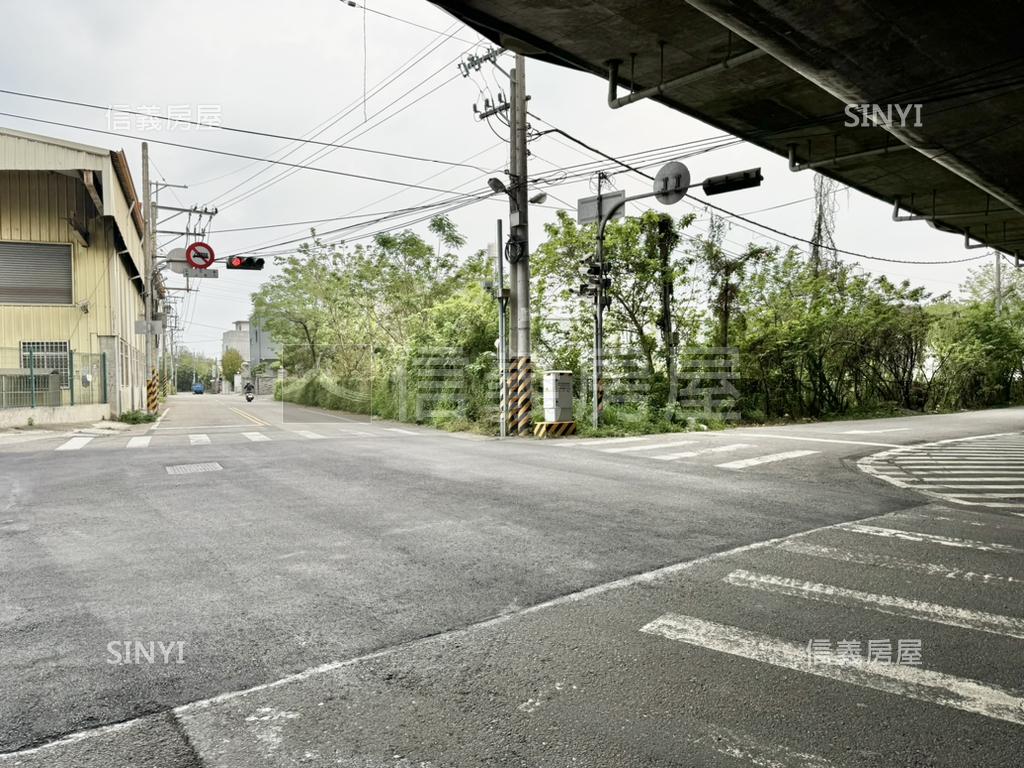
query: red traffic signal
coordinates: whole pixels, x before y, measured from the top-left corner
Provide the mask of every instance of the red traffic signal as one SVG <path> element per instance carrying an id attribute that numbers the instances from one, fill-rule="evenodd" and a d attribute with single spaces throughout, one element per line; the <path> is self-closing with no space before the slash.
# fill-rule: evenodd
<path id="1" fill-rule="evenodd" d="M 262 270 L 264 266 L 264 258 L 233 256 L 227 259 L 226 267 L 230 269 L 255 270 Z"/>

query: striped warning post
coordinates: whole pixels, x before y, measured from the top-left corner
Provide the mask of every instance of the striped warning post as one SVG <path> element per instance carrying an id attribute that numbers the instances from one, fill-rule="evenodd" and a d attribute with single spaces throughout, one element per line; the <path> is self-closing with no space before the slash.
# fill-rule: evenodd
<path id="1" fill-rule="evenodd" d="M 508 393 L 507 412 L 507 430 L 508 434 L 513 435 L 518 434 L 518 418 L 519 414 L 518 407 L 519 397 L 518 393 L 519 371 L 519 363 L 521 358 L 515 357 L 511 357 L 508 363 L 508 376 L 507 389 Z"/>
<path id="2" fill-rule="evenodd" d="M 534 425 L 534 435 L 541 438 L 554 437 L 562 437 L 576 434 L 576 421 L 562 421 L 560 422 L 539 422 Z"/>
<path id="3" fill-rule="evenodd" d="M 529 356 L 519 356 L 518 361 L 518 368 L 519 374 L 517 384 L 518 401 L 516 405 L 518 415 L 516 419 L 517 431 L 520 436 L 528 436 L 531 432 L 532 398 L 532 364 Z"/>
<path id="4" fill-rule="evenodd" d="M 158 389 L 158 379 L 155 368 L 153 369 L 147 383 L 147 410 L 151 413 L 157 413 L 159 404 Z"/>

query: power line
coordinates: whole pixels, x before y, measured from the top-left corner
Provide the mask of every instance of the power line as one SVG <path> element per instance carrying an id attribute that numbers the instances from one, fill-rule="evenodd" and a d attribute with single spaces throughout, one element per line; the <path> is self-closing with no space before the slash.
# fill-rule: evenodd
<path id="1" fill-rule="evenodd" d="M 114 109 L 100 105 L 54 97 L 31 94 L 4 89 L 0 89 L 0 93 L 26 98 L 110 112 L 114 112 L 162 120 L 166 122 L 183 124 L 226 131 L 233 133 L 263 137 L 333 148 L 416 161 L 434 163 L 451 166 L 460 166 L 482 171 L 482 168 L 457 162 L 381 150 L 295 137 L 263 131 L 219 125 L 212 125 L 195 120 L 174 118 L 162 115 L 152 115 L 131 109 Z"/>
<path id="2" fill-rule="evenodd" d="M 8 117 L 89 132 L 118 136 L 160 145 L 248 160 L 253 160 L 269 164 L 282 166 L 299 170 L 306 170 L 385 184 L 448 194 L 458 194 L 453 190 L 448 190 L 337 170 L 265 158 L 228 151 L 149 138 L 145 139 L 133 135 L 56 121 L 4 112 L 0 112 L 0 116 Z"/>

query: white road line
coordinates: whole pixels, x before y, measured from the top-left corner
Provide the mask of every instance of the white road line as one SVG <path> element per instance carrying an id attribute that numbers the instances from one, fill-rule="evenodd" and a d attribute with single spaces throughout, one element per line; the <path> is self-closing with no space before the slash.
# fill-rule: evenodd
<path id="1" fill-rule="evenodd" d="M 658 455 L 649 457 L 657 460 L 668 461 L 686 458 L 691 458 L 707 454 L 727 452 L 749 448 L 753 448 L 753 445 L 741 443 L 727 445 L 685 452 Z"/>
<path id="2" fill-rule="evenodd" d="M 325 439 L 325 436 L 316 433 L 308 430 L 299 430 L 295 433 L 308 439 L 316 440 L 319 439 Z"/>
<path id="3" fill-rule="evenodd" d="M 384 428 L 388 431 L 409 435 L 419 435 L 423 433 L 404 429 L 400 428 Z"/>
<path id="4" fill-rule="evenodd" d="M 1011 691 L 969 679 L 907 665 L 873 663 L 859 658 L 834 657 L 825 662 L 811 658 L 804 647 L 763 634 L 683 615 L 666 614 L 644 626 L 639 631 L 702 648 L 825 678 L 977 714 L 1024 726 L 1024 700 Z"/>
<path id="5" fill-rule="evenodd" d="M 126 448 L 146 448 L 150 446 L 151 436 L 136 436 L 129 439 Z"/>
<path id="6" fill-rule="evenodd" d="M 950 498 L 955 499 L 980 498 L 983 499 L 1014 499 L 1024 497 L 1024 493 L 991 493 L 975 494 L 956 492 L 952 492 L 947 494 Z"/>
<path id="7" fill-rule="evenodd" d="M 819 451 L 807 450 L 797 450 L 787 452 L 772 454 L 715 465 L 719 468 L 738 470 L 753 466 L 779 461 L 802 457 L 819 453 Z"/>
<path id="8" fill-rule="evenodd" d="M 916 471 L 912 474 L 916 478 L 941 478 L 955 476 L 960 480 L 967 481 L 1022 480 L 1022 476 L 999 477 L 988 476 L 987 473 L 993 471 L 988 469 L 969 469 L 965 470 L 956 470 Z M 982 477 L 958 477 L 961 475 L 982 475 Z"/>
<path id="9" fill-rule="evenodd" d="M 269 441 L 270 439 L 268 436 L 260 432 L 244 432 L 243 435 L 249 440 L 254 442 L 263 441 Z"/>
<path id="10" fill-rule="evenodd" d="M 910 427 L 905 427 L 901 428 L 875 429 L 859 429 L 849 430 L 839 433 L 842 434 L 852 434 L 856 435 L 867 434 L 874 434 L 887 433 L 901 431 L 908 431 Z"/>
<path id="11" fill-rule="evenodd" d="M 190 445 L 194 446 L 199 445 L 205 445 L 210 444 L 210 437 L 206 434 L 189 434 Z"/>
<path id="12" fill-rule="evenodd" d="M 788 435 L 781 435 L 758 433 L 752 434 L 743 434 L 744 437 L 815 442 L 849 445 L 894 448 L 898 448 L 903 446 L 896 444 L 847 440 L 820 438 Z"/>
<path id="13" fill-rule="evenodd" d="M 71 438 L 56 448 L 57 451 L 79 450 L 93 440 L 93 437 L 84 437 L 80 436 Z"/>
<path id="14" fill-rule="evenodd" d="M 881 594 L 871 593 L 827 584 L 804 581 L 738 569 L 725 576 L 723 580 L 731 585 L 745 587 L 769 593 L 833 604 L 848 607 L 852 604 L 858 604 L 882 613 L 1020 639 L 1024 639 L 1024 619 Z"/>
<path id="15" fill-rule="evenodd" d="M 692 744 L 704 746 L 719 754 L 727 756 L 756 768 L 838 768 L 837 766 L 819 755 L 803 752 L 794 752 L 781 745 L 760 743 L 748 734 L 741 734 L 718 726 L 700 730 L 701 735 L 695 738 L 687 737 Z"/>
<path id="16" fill-rule="evenodd" d="M 663 449 L 680 446 L 696 444 L 698 441 L 690 440 L 679 440 L 681 441 L 665 442 L 657 444 L 637 445 L 622 447 L 605 448 L 599 449 L 603 452 L 608 453 L 618 453 L 642 451 Z"/>
<path id="17" fill-rule="evenodd" d="M 975 583 L 1024 585 L 1024 581 L 1010 576 L 988 573 L 980 573 L 933 563 L 912 561 L 886 555 L 841 549 L 813 544 L 798 540 L 788 540 L 779 544 L 776 548 L 795 554 L 823 559 L 897 570 L 903 570 L 920 574 Z"/>
<path id="18" fill-rule="evenodd" d="M 1024 485 L 1005 485 L 1001 484 L 993 485 L 981 485 L 973 484 L 965 485 L 934 481 L 920 481 L 916 487 L 922 487 L 936 489 L 960 489 L 983 490 L 1024 490 Z M 1011 479 L 1019 481 L 1020 477 Z M 1016 496 L 1022 494 L 1012 494 L 1011 497 Z M 959 479 L 954 482 L 960 482 Z M 987 496 L 991 494 L 983 494 Z"/>
<path id="19" fill-rule="evenodd" d="M 855 523 L 843 523 L 835 526 L 836 529 L 850 532 L 909 541 L 935 544 L 957 548 L 975 549 L 980 551 L 1013 553 L 1024 554 L 1024 550 L 1005 544 L 986 542 L 967 539 L 930 534 Z"/>

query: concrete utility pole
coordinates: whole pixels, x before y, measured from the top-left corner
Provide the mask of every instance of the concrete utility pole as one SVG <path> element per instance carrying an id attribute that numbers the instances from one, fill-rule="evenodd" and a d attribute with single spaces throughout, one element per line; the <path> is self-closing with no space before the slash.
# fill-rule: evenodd
<path id="1" fill-rule="evenodd" d="M 532 392 L 532 375 L 530 325 L 530 277 L 528 219 L 528 170 L 525 56 L 517 53 L 511 79 L 511 101 L 510 110 L 511 144 L 510 171 L 512 186 L 510 190 L 511 203 L 510 220 L 511 227 L 510 252 L 512 296 L 513 361 L 510 374 L 510 384 L 515 390 L 514 402 L 516 410 L 511 420 L 519 436 L 528 435 L 531 430 Z"/>
<path id="2" fill-rule="evenodd" d="M 995 251 L 995 280 L 994 303 L 995 314 L 997 318 L 1001 316 L 1002 302 L 1002 270 L 1001 265 L 1002 257 L 1000 252 Z"/>
<path id="3" fill-rule="evenodd" d="M 154 239 L 152 192 L 150 181 L 149 150 L 147 142 L 142 142 L 142 171 L 144 235 L 143 240 L 143 263 L 145 300 L 144 317 L 146 322 L 145 347 L 145 376 L 147 388 L 147 410 L 155 412 L 155 407 L 149 394 L 154 365 L 154 338 L 149 325 L 153 319 L 154 265 L 153 251 Z"/>

